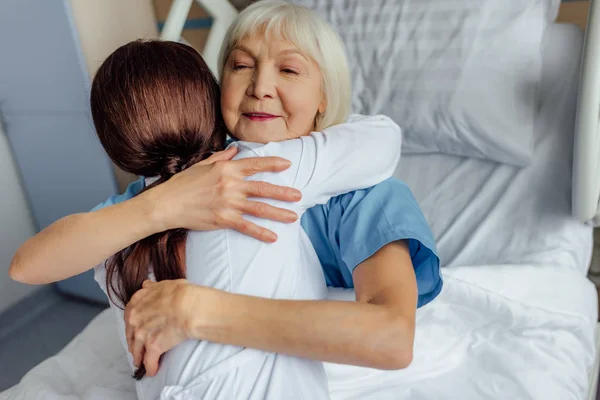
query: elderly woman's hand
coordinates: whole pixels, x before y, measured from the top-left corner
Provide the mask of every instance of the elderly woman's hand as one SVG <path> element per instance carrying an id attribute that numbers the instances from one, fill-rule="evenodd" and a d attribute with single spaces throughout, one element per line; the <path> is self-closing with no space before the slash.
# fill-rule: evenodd
<path id="1" fill-rule="evenodd" d="M 157 225 L 157 232 L 175 228 L 184 228 L 192 230 L 210 230 L 231 228 L 245 234 L 266 242 L 273 242 L 278 238 L 273 232 L 248 221 L 241 216 L 246 214 L 282 222 L 294 222 L 298 216 L 292 211 L 271 206 L 263 202 L 247 200 L 250 198 L 268 198 L 290 202 L 300 200 L 301 194 L 298 190 L 257 181 L 245 181 L 244 178 L 261 172 L 280 172 L 290 167 L 289 161 L 276 157 L 248 158 L 234 161 L 230 161 L 237 152 L 235 146 L 220 152 L 174 176 L 166 182 L 141 194 L 139 197 L 145 196 L 152 218 Z"/>
<path id="2" fill-rule="evenodd" d="M 143 283 L 143 288 L 136 292 L 126 307 L 124 315 L 126 330 L 126 334 L 129 350 L 133 357 L 135 366 L 144 365 L 148 376 L 155 376 L 158 370 L 160 356 L 187 339 L 193 338 L 191 320 L 198 317 L 198 311 L 194 305 L 199 303 L 197 297 L 202 295 L 202 302 L 208 301 L 211 293 L 216 290 L 191 284 L 185 279 L 179 280 L 167 280 L 156 283 L 148 280 Z"/>

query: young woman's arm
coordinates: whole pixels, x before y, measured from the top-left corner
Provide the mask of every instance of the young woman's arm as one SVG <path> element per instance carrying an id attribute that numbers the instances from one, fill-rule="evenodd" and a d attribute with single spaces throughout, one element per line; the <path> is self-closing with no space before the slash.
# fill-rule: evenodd
<path id="1" fill-rule="evenodd" d="M 261 172 L 280 172 L 290 167 L 289 162 L 280 158 L 254 158 L 228 162 L 237 152 L 237 148 L 230 148 L 176 175 L 167 182 L 149 190 L 125 202 L 91 212 L 71 215 L 59 220 L 25 242 L 17 251 L 11 263 L 9 274 L 15 280 L 30 284 L 43 284 L 57 281 L 85 272 L 124 248 L 148 236 L 168 229 L 181 227 L 194 230 L 207 230 L 232 228 L 266 242 L 277 240 L 272 232 L 242 219 L 242 214 L 248 214 L 283 222 L 293 222 L 298 218 L 294 212 L 273 207 L 261 202 L 249 201 L 248 197 L 271 198 L 286 201 L 298 201 L 302 194 L 294 189 L 276 186 L 261 182 L 246 182 L 242 178 Z"/>
<path id="2" fill-rule="evenodd" d="M 125 309 L 126 335 L 136 365 L 143 361 L 149 376 L 156 375 L 160 355 L 187 338 L 205 340 L 332 362 L 359 365 L 382 369 L 397 369 L 407 367 L 412 359 L 417 301 L 417 284 L 408 248 L 404 240 L 387 244 L 354 270 L 356 301 L 301 301 L 277 300 L 233 294 L 191 284 L 183 280 L 176 281 L 146 282 L 143 289 L 137 292 Z"/>

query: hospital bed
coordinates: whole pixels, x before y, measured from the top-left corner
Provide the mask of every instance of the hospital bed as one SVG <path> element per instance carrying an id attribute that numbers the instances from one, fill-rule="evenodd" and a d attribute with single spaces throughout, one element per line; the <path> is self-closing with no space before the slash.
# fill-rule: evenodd
<path id="1" fill-rule="evenodd" d="M 526 166 L 440 152 L 410 152 L 403 154 L 396 175 L 411 187 L 434 232 L 443 266 L 444 288 L 438 299 L 418 310 L 414 359 L 409 368 L 399 371 L 385 371 L 326 363 L 332 399 L 595 399 L 597 385 L 600 341 L 596 289 L 586 277 L 592 253 L 592 231 L 598 211 L 598 111 L 600 107 L 600 44 L 596 30 L 600 28 L 600 1 L 592 5 L 586 38 L 574 25 L 551 23 L 544 32 L 540 47 L 541 79 L 536 91 L 538 103 L 533 122 L 533 156 Z M 134 383 L 116 332 L 116 321 L 112 310 L 103 311 L 62 351 L 33 368 L 19 384 L 0 394 L 0 399 L 135 399 Z M 163 32 L 164 38 L 176 38 L 183 25 L 182 19 L 191 0 L 176 1 Z M 236 11 L 223 1 L 207 1 L 217 24 L 228 25 Z M 353 290 L 330 289 L 331 299 L 353 300 Z M 214 29 L 209 40 L 219 44 L 224 30 Z M 216 47 L 207 46 L 204 57 L 216 61 Z M 313 2 L 326 8 L 330 0 Z"/>

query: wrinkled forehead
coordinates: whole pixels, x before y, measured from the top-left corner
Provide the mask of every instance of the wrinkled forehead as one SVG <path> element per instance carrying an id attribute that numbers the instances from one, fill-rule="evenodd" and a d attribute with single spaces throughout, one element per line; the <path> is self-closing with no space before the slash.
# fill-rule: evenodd
<path id="1" fill-rule="evenodd" d="M 313 35 L 311 35 L 308 29 L 304 30 L 294 26 L 294 24 L 289 23 L 284 19 L 275 19 L 259 25 L 248 26 L 243 29 L 238 29 L 232 37 L 229 46 L 229 53 L 238 47 L 245 41 L 260 38 L 268 42 L 280 41 L 287 42 L 289 45 L 297 50 L 308 59 L 314 61 L 319 65 L 320 53 L 318 43 Z"/>

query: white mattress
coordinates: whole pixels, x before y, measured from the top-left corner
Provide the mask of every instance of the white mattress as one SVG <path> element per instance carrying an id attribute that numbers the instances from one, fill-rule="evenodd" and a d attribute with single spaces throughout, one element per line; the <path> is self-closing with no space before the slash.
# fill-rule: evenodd
<path id="1" fill-rule="evenodd" d="M 403 155 L 396 176 L 405 181 L 413 191 L 436 237 L 443 267 L 489 264 L 518 264 L 525 263 L 541 266 L 553 265 L 575 269 L 585 276 L 589 265 L 593 243 L 592 228 L 580 223 L 570 216 L 572 155 L 577 82 L 583 34 L 572 25 L 553 25 L 546 34 L 544 44 L 543 78 L 541 88 L 541 105 L 536 121 L 536 145 L 534 162 L 530 167 L 520 168 L 485 161 L 438 154 L 422 155 Z"/>
<path id="2" fill-rule="evenodd" d="M 485 162 L 444 156 L 413 156 L 402 159 L 401 175 L 415 191 L 438 239 L 442 259 L 449 268 L 444 269 L 444 290 L 435 301 L 418 310 L 414 362 L 403 371 L 381 371 L 351 366 L 327 364 L 332 399 L 346 400 L 493 399 L 584 399 L 588 384 L 588 375 L 595 355 L 594 330 L 598 314 L 595 288 L 584 275 L 591 252 L 591 229 L 577 223 L 569 217 L 570 155 L 573 124 L 572 79 L 576 74 L 576 50 L 581 44 L 581 36 L 571 29 L 557 26 L 549 33 L 547 59 L 554 58 L 552 70 L 547 69 L 538 128 L 538 148 L 534 165 L 521 170 Z M 101 314 L 58 355 L 45 361 L 29 372 L 18 385 L 0 394 L 1 400 L 60 399 L 135 399 L 134 383 L 116 333 L 116 323 L 112 310 Z M 353 291 L 331 291 L 331 297 L 352 300 Z"/>
<path id="3" fill-rule="evenodd" d="M 326 363 L 332 400 L 403 400 L 458 399 L 462 400 L 503 399 L 584 399 L 588 384 L 588 373 L 594 361 L 594 330 L 597 313 L 594 287 L 585 277 L 563 268 L 539 268 L 534 266 L 521 265 L 517 266 L 493 266 L 459 267 L 444 270 L 445 288 L 437 300 L 418 310 L 414 361 L 408 369 L 397 371 L 385 371 Z M 123 400 L 136 399 L 134 385 L 124 352 L 117 337 L 117 328 L 114 311 L 108 309 L 95 318 L 71 343 L 56 356 L 48 359 L 29 372 L 18 385 L 0 394 L 0 400 L 61 400 L 80 399 L 93 400 L 108 399 Z M 331 298 L 353 300 L 352 290 L 331 291 Z"/>

